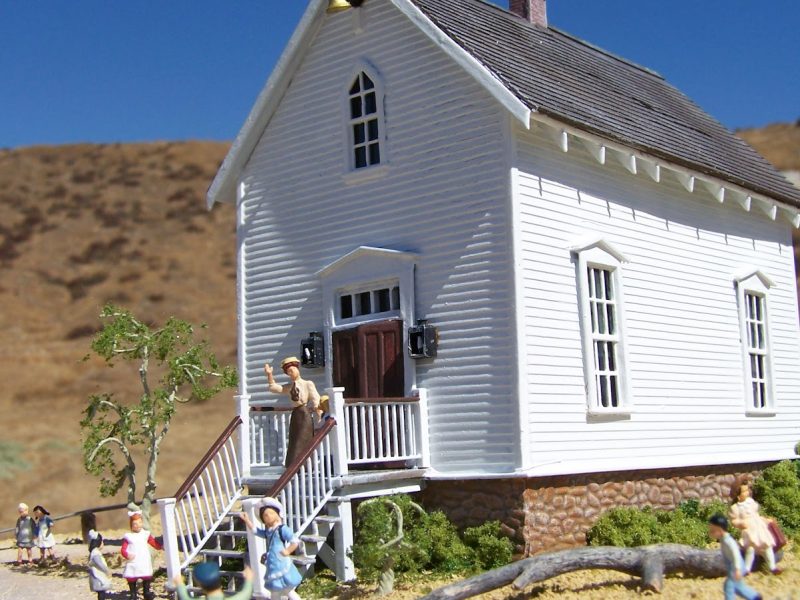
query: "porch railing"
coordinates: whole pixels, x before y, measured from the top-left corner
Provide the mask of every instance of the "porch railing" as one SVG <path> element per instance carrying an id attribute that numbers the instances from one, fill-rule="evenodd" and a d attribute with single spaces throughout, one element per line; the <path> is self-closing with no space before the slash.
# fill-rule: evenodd
<path id="1" fill-rule="evenodd" d="M 345 398 L 343 388 L 327 389 L 330 399 L 330 410 L 336 420 L 344 425 L 341 437 L 343 452 L 347 465 L 355 469 L 372 464 L 402 463 L 406 466 L 429 467 L 429 454 L 427 389 L 414 389 L 415 396 L 403 398 Z M 250 475 L 250 469 L 283 466 L 288 436 L 291 408 L 254 406 L 249 406 L 244 397 L 239 412 L 246 424 L 246 439 L 250 441 L 242 449 L 242 455 L 250 457 L 245 476 Z"/>
<path id="2" fill-rule="evenodd" d="M 249 412 L 249 434 L 250 460 L 251 467 L 260 467 L 283 466 L 286 450 L 292 408 L 252 406 Z"/>
<path id="3" fill-rule="evenodd" d="M 420 423 L 419 398 L 348 399 L 344 400 L 344 408 L 348 463 L 354 467 L 373 463 L 407 461 L 420 461 L 422 457 L 422 450 L 419 438 L 420 434 Z"/>
<path id="4" fill-rule="evenodd" d="M 243 423 L 239 416 L 232 420 L 206 453 L 172 498 L 159 499 L 158 503 L 161 519 L 168 581 L 183 570 L 202 550 L 233 506 L 242 496 L 243 490 L 235 435 Z"/>

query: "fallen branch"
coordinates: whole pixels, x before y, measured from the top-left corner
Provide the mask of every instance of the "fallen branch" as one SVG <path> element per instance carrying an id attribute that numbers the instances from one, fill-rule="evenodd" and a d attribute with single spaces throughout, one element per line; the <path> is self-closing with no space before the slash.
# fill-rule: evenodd
<path id="1" fill-rule="evenodd" d="M 642 577 L 642 589 L 658 592 L 663 590 L 664 575 L 678 572 L 705 577 L 718 577 L 726 574 L 720 551 L 699 549 L 691 546 L 675 544 L 661 544 L 634 548 L 602 547 L 586 547 L 537 555 L 438 589 L 424 596 L 422 600 L 457 600 L 469 598 L 513 583 L 514 589 L 523 590 L 531 585 L 568 572 L 590 569 L 604 569 L 620 571 L 627 574 Z"/>

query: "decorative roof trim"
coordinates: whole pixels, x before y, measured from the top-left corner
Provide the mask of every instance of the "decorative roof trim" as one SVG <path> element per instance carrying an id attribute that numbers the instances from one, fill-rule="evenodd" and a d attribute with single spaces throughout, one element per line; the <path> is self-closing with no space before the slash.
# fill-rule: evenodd
<path id="1" fill-rule="evenodd" d="M 529 127 L 532 110 L 514 93 L 493 74 L 486 66 L 458 44 L 446 33 L 442 30 L 430 19 L 411 0 L 390 0 L 394 5 L 425 34 L 430 38 L 432 42 L 449 56 L 480 84 L 526 128 Z"/>
<path id="2" fill-rule="evenodd" d="M 319 278 L 325 278 L 350 263 L 364 257 L 370 257 L 394 260 L 395 261 L 413 261 L 418 259 L 418 255 L 411 252 L 368 246 L 359 246 L 321 269 L 316 274 Z"/>
<path id="3" fill-rule="evenodd" d="M 753 204 L 772 220 L 776 220 L 778 213 L 782 215 L 796 228 L 800 228 L 800 212 L 799 208 L 763 195 L 742 186 L 679 164 L 641 152 L 623 144 L 602 137 L 538 112 L 531 115 L 531 127 L 542 126 L 551 129 L 551 137 L 562 152 L 570 152 L 575 145 L 570 143 L 570 137 L 580 142 L 599 164 L 606 165 L 608 153 L 614 153 L 618 162 L 634 175 L 637 173 L 637 165 L 657 183 L 663 182 L 663 171 L 669 171 L 690 194 L 699 190 L 698 182 L 702 182 L 704 191 L 719 203 L 724 203 L 733 200 L 749 213 Z"/>
<path id="4" fill-rule="evenodd" d="M 597 248 L 608 254 L 621 263 L 630 263 L 627 257 L 612 244 L 601 235 L 594 234 L 581 238 L 568 248 L 571 253 L 578 254 L 588 250 Z"/>
<path id="5" fill-rule="evenodd" d="M 255 148 L 263 132 L 281 101 L 295 71 L 305 56 L 325 17 L 327 4 L 327 0 L 311 0 L 297 27 L 291 37 L 234 141 L 207 192 L 207 205 L 209 209 L 217 202 L 236 203 L 236 182 Z"/>
<path id="6" fill-rule="evenodd" d="M 758 278 L 764 286 L 768 289 L 776 286 L 774 280 L 772 279 L 761 270 L 751 266 L 743 268 L 736 273 L 733 278 L 736 283 L 739 284 L 754 277 Z"/>

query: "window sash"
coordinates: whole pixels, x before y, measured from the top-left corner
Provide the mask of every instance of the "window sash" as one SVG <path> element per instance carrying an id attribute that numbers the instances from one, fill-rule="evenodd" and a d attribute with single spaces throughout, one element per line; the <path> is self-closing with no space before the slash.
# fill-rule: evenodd
<path id="1" fill-rule="evenodd" d="M 746 290 L 743 294 L 743 318 L 746 337 L 743 341 L 746 345 L 746 368 L 748 380 L 747 390 L 749 403 L 752 408 L 759 410 L 769 408 L 772 381 L 770 370 L 770 357 L 766 314 L 767 304 L 765 295 Z"/>
<path id="2" fill-rule="evenodd" d="M 592 401 L 595 408 L 599 410 L 606 409 L 610 410 L 622 408 L 623 403 L 623 393 L 621 385 L 622 369 L 620 362 L 621 344 L 615 275 L 615 269 L 591 265 L 587 265 L 585 273 L 586 279 L 586 299 L 588 303 L 592 358 L 594 387 Z"/>
<path id="3" fill-rule="evenodd" d="M 351 155 L 354 169 L 360 169 L 380 164 L 382 160 L 381 141 L 381 114 L 379 109 L 380 99 L 378 90 L 370 77 L 362 71 L 356 78 L 349 91 L 348 105 L 349 109 L 351 138 Z"/>

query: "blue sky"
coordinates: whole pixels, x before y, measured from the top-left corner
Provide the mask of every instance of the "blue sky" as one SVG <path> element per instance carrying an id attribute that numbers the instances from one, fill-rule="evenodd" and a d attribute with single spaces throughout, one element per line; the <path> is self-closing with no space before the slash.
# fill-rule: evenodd
<path id="1" fill-rule="evenodd" d="M 0 148 L 49 143 L 129 141 L 164 139 L 233 139 L 305 7 L 305 0 L 124 0 L 5 0 L 0 6 Z M 730 128 L 800 119 L 800 1 L 790 0 L 549 0 L 550 24 L 656 70 Z"/>

